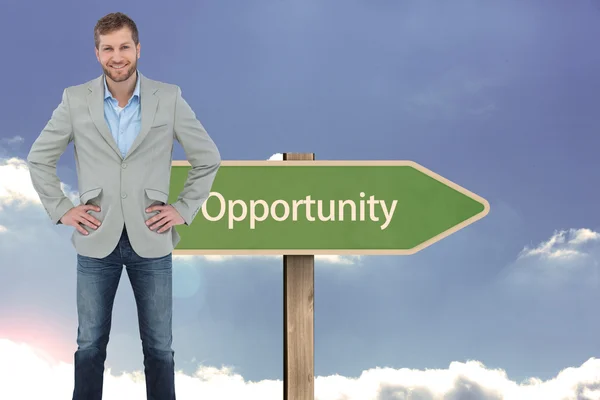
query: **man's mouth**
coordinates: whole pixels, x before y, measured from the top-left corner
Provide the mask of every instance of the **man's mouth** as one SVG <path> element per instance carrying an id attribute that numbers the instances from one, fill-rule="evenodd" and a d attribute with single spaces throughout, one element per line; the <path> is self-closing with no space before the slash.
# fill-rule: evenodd
<path id="1" fill-rule="evenodd" d="M 114 69 L 119 70 L 123 69 L 126 65 L 112 65 L 111 67 Z"/>

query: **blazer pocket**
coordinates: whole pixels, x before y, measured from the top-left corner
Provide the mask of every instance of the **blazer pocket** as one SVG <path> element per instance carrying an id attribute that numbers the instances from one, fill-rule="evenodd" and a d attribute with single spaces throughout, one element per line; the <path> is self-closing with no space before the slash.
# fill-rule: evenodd
<path id="1" fill-rule="evenodd" d="M 167 204 L 168 200 L 168 194 L 165 193 L 159 190 L 146 188 L 145 192 L 148 198 L 151 200 L 162 202 L 163 204 Z"/>
<path id="2" fill-rule="evenodd" d="M 82 205 L 88 204 L 86 203 L 99 197 L 102 191 L 102 188 L 96 188 L 88 190 L 80 195 L 80 200 Z"/>

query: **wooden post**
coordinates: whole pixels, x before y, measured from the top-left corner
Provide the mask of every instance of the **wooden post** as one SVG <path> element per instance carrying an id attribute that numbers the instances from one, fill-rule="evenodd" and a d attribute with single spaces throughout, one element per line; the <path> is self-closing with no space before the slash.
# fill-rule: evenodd
<path id="1" fill-rule="evenodd" d="M 284 305 L 284 400 L 314 400 L 314 255 L 283 255 Z M 314 153 L 283 153 L 283 160 L 315 160 Z"/>

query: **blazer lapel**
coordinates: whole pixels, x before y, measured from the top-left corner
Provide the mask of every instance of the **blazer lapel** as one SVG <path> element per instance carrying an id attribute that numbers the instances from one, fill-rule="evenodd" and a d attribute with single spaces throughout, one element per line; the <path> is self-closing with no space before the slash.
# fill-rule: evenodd
<path id="1" fill-rule="evenodd" d="M 90 86 L 88 86 L 88 92 L 87 101 L 92 120 L 105 140 L 118 155 L 121 159 L 122 156 L 106 122 L 104 114 L 104 92 L 103 75 L 91 82 Z"/>
<path id="2" fill-rule="evenodd" d="M 140 130 L 126 156 L 126 158 L 140 145 L 149 132 L 155 117 L 159 99 L 157 95 L 155 94 L 158 89 L 153 85 L 151 81 L 147 79 L 140 73 L 140 90 L 141 112 L 141 125 Z"/>

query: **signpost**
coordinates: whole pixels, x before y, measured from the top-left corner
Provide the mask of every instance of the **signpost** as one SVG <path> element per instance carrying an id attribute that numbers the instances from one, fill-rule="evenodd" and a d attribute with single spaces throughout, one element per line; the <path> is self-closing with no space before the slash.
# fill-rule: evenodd
<path id="1" fill-rule="evenodd" d="M 331 255 L 407 255 L 415 253 L 486 216 L 491 208 L 486 200 L 416 163 L 409 161 L 315 161 L 313 153 L 284 153 L 284 161 L 223 161 L 212 188 L 210 196 L 190 226 L 183 225 L 175 226 L 182 239 L 173 254 L 186 255 L 231 254 L 268 255 L 279 254 L 284 258 L 284 400 L 314 400 L 314 255 L 324 254 Z M 191 165 L 186 161 L 173 161 L 169 203 L 174 203 L 182 189 Z"/>

